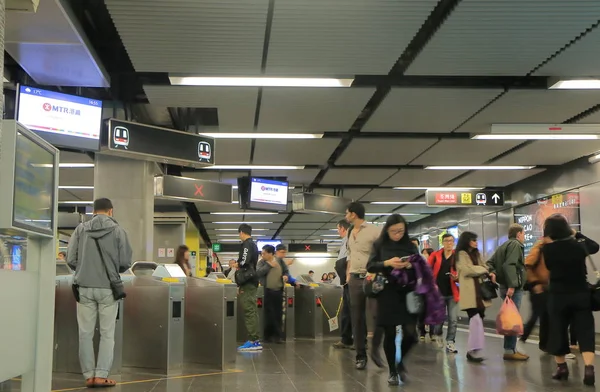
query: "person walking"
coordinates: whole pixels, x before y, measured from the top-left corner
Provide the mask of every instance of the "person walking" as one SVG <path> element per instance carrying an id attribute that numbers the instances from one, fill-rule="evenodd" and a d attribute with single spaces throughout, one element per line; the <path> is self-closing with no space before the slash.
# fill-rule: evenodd
<path id="1" fill-rule="evenodd" d="M 77 301 L 77 319 L 79 331 L 79 357 L 82 372 L 88 388 L 101 387 L 113 387 L 117 382 L 108 378 L 113 363 L 116 320 L 119 306 L 112 287 L 116 284 L 123 285 L 119 274 L 128 270 L 132 263 L 132 249 L 126 233 L 113 217 L 113 205 L 109 199 L 101 198 L 94 201 L 93 208 L 93 218 L 89 221 L 80 224 L 73 233 L 69 242 L 67 255 L 67 263 L 74 271 L 74 289 Z M 93 342 L 98 319 L 100 342 L 96 361 Z"/>
<path id="2" fill-rule="evenodd" d="M 350 224 L 345 220 L 338 221 L 337 228 L 338 234 L 342 240 L 337 259 L 335 263 L 335 269 L 339 278 L 339 284 L 343 286 L 342 307 L 340 317 L 340 330 L 341 340 L 333 344 L 333 348 L 344 349 L 354 349 L 354 344 L 352 330 L 349 290 L 346 279 L 347 263 L 347 251 L 348 231 L 350 228 Z"/>

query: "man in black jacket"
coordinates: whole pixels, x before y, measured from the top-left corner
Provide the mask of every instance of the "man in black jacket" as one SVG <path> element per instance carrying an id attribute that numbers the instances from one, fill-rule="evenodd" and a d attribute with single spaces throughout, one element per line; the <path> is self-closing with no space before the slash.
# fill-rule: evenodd
<path id="1" fill-rule="evenodd" d="M 259 340 L 259 319 L 257 307 L 257 298 L 258 278 L 256 272 L 257 263 L 259 255 L 259 251 L 251 236 L 252 232 L 252 227 L 247 224 L 241 224 L 238 229 L 239 234 L 242 244 L 239 254 L 237 264 L 238 269 L 235 275 L 235 279 L 238 286 L 238 299 L 242 304 L 245 324 L 248 335 L 248 341 L 237 349 L 240 351 L 258 351 L 262 350 L 262 346 Z"/>

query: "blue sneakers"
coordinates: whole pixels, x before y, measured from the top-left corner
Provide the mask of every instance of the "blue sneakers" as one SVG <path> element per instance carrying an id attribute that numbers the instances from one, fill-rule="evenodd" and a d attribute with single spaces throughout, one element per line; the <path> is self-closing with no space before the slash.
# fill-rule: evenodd
<path id="1" fill-rule="evenodd" d="M 261 351 L 264 349 L 259 341 L 247 341 L 246 343 L 239 347 L 238 346 L 238 351 L 246 352 L 253 351 Z"/>

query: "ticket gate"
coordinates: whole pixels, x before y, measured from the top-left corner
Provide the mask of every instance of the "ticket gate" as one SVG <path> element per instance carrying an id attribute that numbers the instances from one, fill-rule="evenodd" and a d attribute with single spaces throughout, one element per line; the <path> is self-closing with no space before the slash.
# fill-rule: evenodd
<path id="1" fill-rule="evenodd" d="M 322 303 L 321 298 L 321 290 L 318 284 L 315 283 L 309 275 L 302 275 L 296 279 L 301 286 L 295 290 L 295 338 L 308 338 L 315 339 L 323 336 L 323 312 L 321 308 Z"/>
<path id="2" fill-rule="evenodd" d="M 78 328 L 76 308 L 77 306 L 72 289 L 73 277 L 73 272 L 65 262 L 58 261 L 56 265 L 55 314 L 54 321 L 54 340 L 53 363 L 53 371 L 63 373 L 81 373 L 79 358 L 78 354 L 79 350 Z M 116 320 L 114 354 L 111 376 L 121 374 L 122 368 L 123 324 L 123 315 L 124 305 L 123 301 L 119 301 L 119 308 Z M 94 349 L 97 356 L 100 336 L 97 326 L 94 338 Z M 129 271 L 121 275 L 123 280 L 132 273 Z"/>
<path id="3" fill-rule="evenodd" d="M 295 338 L 295 288 L 287 283 L 284 289 L 284 311 L 283 316 L 284 320 L 283 325 L 283 338 L 287 341 L 293 341 Z"/>
<path id="4" fill-rule="evenodd" d="M 323 313 L 322 322 L 323 337 L 331 337 L 340 335 L 339 324 L 339 316 L 341 312 L 343 292 L 343 287 L 334 285 L 329 283 L 323 283 L 318 285 L 321 293 L 321 312 Z M 337 319 L 338 328 L 331 331 L 329 319 L 331 318 Z"/>
<path id="5" fill-rule="evenodd" d="M 151 372 L 169 376 L 182 374 L 183 368 L 184 314 L 184 300 L 186 276 L 179 266 L 172 264 L 164 264 L 158 265 L 152 262 L 137 262 L 132 266 L 133 278 L 126 283 L 127 296 L 126 300 L 127 306 L 124 307 L 123 339 L 123 367 L 141 369 Z"/>
<path id="6" fill-rule="evenodd" d="M 186 278 L 185 297 L 186 301 L 184 326 L 185 332 L 184 359 L 186 363 L 193 363 L 211 366 L 223 371 L 236 362 L 237 344 L 236 339 L 237 325 L 237 286 L 220 273 L 211 273 L 207 278 Z"/>

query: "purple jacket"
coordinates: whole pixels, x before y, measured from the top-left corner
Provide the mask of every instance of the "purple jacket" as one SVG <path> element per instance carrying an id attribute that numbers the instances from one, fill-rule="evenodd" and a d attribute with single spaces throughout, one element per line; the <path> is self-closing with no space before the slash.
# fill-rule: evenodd
<path id="1" fill-rule="evenodd" d="M 442 297 L 437 287 L 431 270 L 425 259 L 421 256 L 416 254 L 411 256 L 409 260 L 415 272 L 416 277 L 416 281 L 409 281 L 409 277 L 405 270 L 393 270 L 391 274 L 390 279 L 401 285 L 414 285 L 414 291 L 423 296 L 425 303 L 425 324 L 432 325 L 438 325 L 443 323 L 446 319 L 446 308 Z"/>

